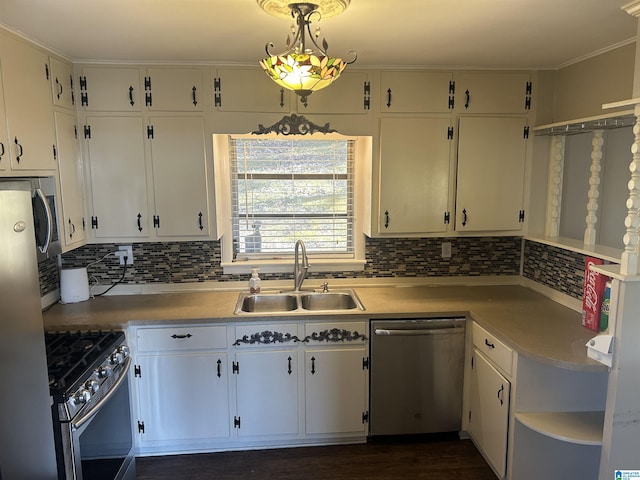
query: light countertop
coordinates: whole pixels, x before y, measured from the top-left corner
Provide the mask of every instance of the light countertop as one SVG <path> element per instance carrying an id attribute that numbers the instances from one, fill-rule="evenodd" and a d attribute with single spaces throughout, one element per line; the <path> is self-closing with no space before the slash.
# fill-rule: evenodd
<path id="1" fill-rule="evenodd" d="M 569 369 L 582 370 L 606 370 L 604 366 L 587 357 L 585 343 L 596 334 L 581 325 L 580 314 L 522 286 L 386 286 L 353 288 L 367 310 L 332 316 L 337 319 L 419 318 L 450 316 L 466 316 L 472 318 L 519 353 L 542 362 Z M 303 320 L 307 319 L 330 318 L 325 315 L 311 314 L 270 315 L 233 315 L 239 291 L 212 291 L 137 295 L 105 296 L 74 304 L 56 304 L 43 314 L 46 330 L 78 330 L 116 328 L 125 328 L 131 325 L 155 325 L 185 323 L 211 323 L 294 319 Z"/>

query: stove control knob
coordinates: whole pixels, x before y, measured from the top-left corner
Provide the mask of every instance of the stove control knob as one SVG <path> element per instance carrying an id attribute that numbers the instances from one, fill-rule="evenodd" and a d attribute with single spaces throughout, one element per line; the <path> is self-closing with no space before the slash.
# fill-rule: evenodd
<path id="1" fill-rule="evenodd" d="M 125 359 L 127 357 L 130 355 L 130 350 L 128 346 L 127 345 L 123 345 L 119 347 L 118 346 L 117 352 L 121 353 Z"/>
<path id="2" fill-rule="evenodd" d="M 81 388 L 74 394 L 73 398 L 75 403 L 78 404 L 84 404 L 88 402 L 90 400 L 91 396 L 91 392 L 85 388 Z"/>
<path id="3" fill-rule="evenodd" d="M 113 372 L 112 367 L 108 365 L 104 366 L 102 366 L 97 369 L 97 371 L 99 378 L 107 378 L 112 376 Z"/>
<path id="4" fill-rule="evenodd" d="M 111 364 L 115 365 L 119 365 L 123 363 L 124 361 L 124 355 L 120 352 L 117 351 L 111 354 L 110 360 Z"/>
<path id="5" fill-rule="evenodd" d="M 86 381 L 84 385 L 85 389 L 92 393 L 95 393 L 99 388 L 99 382 L 93 379 L 91 380 Z"/>

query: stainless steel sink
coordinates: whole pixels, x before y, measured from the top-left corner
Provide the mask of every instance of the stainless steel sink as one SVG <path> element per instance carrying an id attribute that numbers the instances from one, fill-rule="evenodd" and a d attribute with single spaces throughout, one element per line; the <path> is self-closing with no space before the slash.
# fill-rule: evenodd
<path id="1" fill-rule="evenodd" d="M 234 313 L 238 315 L 255 314 L 288 314 L 292 313 L 301 314 L 315 312 L 336 313 L 357 310 L 361 311 L 365 309 L 354 291 L 350 289 L 343 289 L 335 291 L 321 292 L 306 291 L 298 292 L 265 293 L 253 294 L 240 292 Z"/>
<path id="2" fill-rule="evenodd" d="M 262 313 L 285 312 L 296 310 L 298 307 L 298 300 L 297 296 L 286 294 L 241 294 L 241 298 L 240 311 L 248 313 Z"/>
<path id="3" fill-rule="evenodd" d="M 351 292 L 324 292 L 320 293 L 308 293 L 302 294 L 300 298 L 302 308 L 306 310 L 349 310 L 358 308 L 358 304 Z"/>

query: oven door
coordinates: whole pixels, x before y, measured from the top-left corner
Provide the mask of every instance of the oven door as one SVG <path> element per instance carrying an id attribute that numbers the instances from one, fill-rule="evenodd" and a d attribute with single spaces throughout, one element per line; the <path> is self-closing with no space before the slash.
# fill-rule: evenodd
<path id="1" fill-rule="evenodd" d="M 135 480 L 135 460 L 133 454 L 133 436 L 131 420 L 128 367 L 119 378 L 109 392 L 93 410 L 81 419 L 75 419 L 70 425 L 69 432 L 73 447 L 67 456 L 66 479 L 81 480 Z"/>

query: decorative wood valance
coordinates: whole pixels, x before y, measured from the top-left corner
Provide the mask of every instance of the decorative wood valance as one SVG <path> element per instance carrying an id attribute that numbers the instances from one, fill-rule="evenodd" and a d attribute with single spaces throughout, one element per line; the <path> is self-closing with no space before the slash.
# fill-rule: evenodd
<path id="1" fill-rule="evenodd" d="M 272 133 L 275 133 L 279 135 L 302 135 L 318 133 L 324 133 L 324 134 L 338 132 L 330 127 L 328 122 L 324 126 L 320 126 L 306 119 L 303 115 L 292 114 L 289 116 L 285 116 L 279 121 L 273 125 L 265 128 L 261 123 L 257 130 L 250 133 L 257 135 Z"/>

